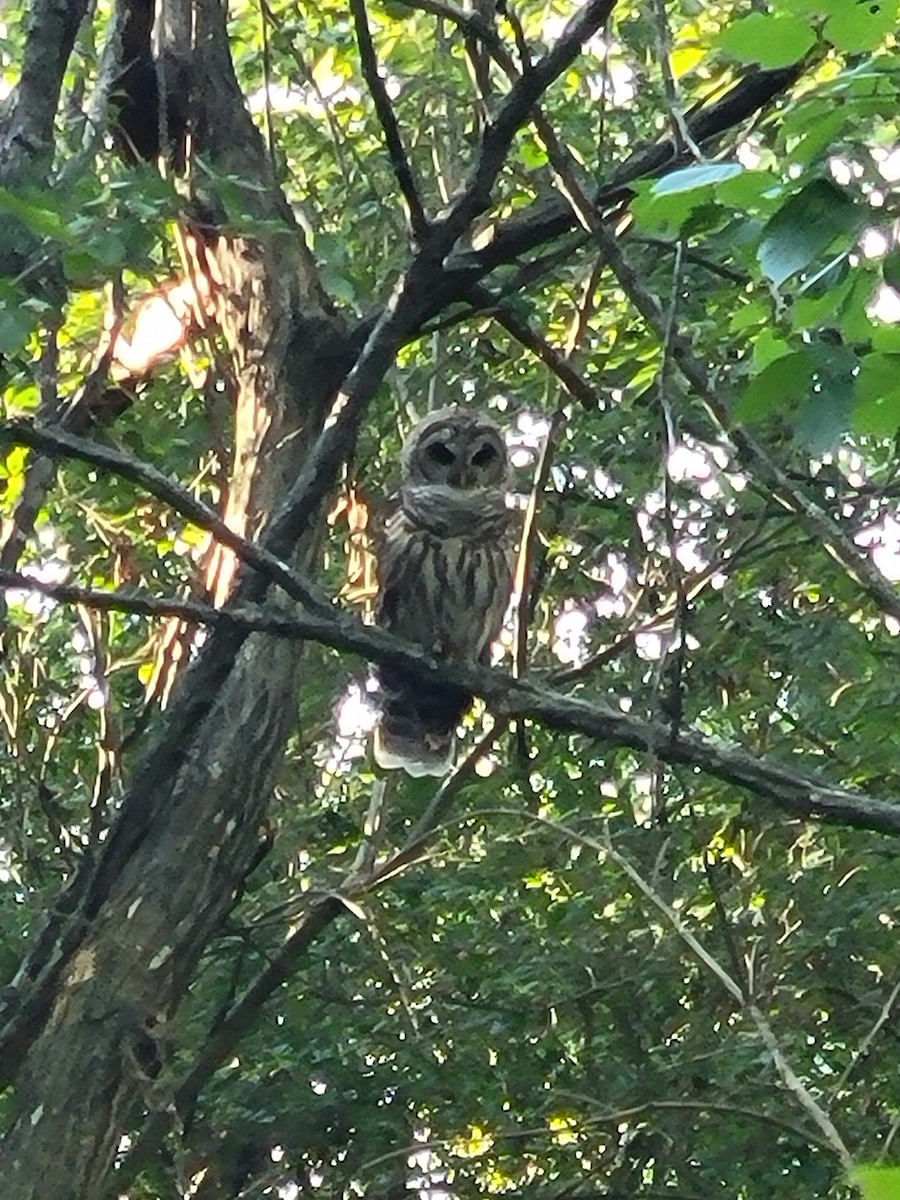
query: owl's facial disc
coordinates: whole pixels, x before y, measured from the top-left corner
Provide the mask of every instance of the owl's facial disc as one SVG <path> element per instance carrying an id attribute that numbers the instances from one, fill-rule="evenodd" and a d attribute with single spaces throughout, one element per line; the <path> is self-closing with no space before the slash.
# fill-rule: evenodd
<path id="1" fill-rule="evenodd" d="M 464 491 L 503 488 L 506 481 L 507 455 L 502 433 L 490 420 L 466 409 L 448 408 L 431 415 L 413 431 L 404 449 L 404 469 L 407 482 L 459 489 Z"/>

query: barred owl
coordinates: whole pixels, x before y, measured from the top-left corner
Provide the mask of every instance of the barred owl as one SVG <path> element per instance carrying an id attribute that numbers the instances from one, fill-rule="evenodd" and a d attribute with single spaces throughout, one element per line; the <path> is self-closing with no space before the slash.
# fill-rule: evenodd
<path id="1" fill-rule="evenodd" d="M 395 510 L 386 521 L 378 557 L 377 624 L 450 662 L 488 664 L 490 647 L 499 632 L 511 592 L 513 561 L 512 514 L 504 501 L 509 458 L 500 429 L 483 414 L 460 408 L 447 408 L 429 414 L 412 431 L 402 451 L 402 481 Z M 380 716 L 375 735 L 375 760 L 384 768 L 403 767 L 410 775 L 443 775 L 453 762 L 456 728 L 473 699 L 465 689 L 438 682 L 425 682 L 399 667 L 387 665 L 375 670 L 380 690 Z"/>

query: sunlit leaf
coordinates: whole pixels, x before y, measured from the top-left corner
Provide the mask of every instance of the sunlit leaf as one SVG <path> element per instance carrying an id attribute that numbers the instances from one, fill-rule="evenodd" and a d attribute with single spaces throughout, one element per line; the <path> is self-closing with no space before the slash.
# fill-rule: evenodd
<path id="1" fill-rule="evenodd" d="M 874 50 L 888 35 L 896 30 L 898 19 L 898 0 L 847 0 L 831 14 L 825 26 L 824 37 L 841 51 L 854 54 Z"/>
<path id="2" fill-rule="evenodd" d="M 728 180 L 743 173 L 744 169 L 739 163 L 722 162 L 706 164 L 685 168 L 665 176 L 653 185 L 652 192 L 659 197 L 692 190 Z"/>
<path id="3" fill-rule="evenodd" d="M 850 1181 L 860 1189 L 864 1200 L 900 1200 L 900 1167 L 863 1166 L 855 1168 L 850 1172 Z"/>
<path id="4" fill-rule="evenodd" d="M 900 355 L 877 352 L 867 355 L 862 361 L 860 370 L 855 380 L 855 404 L 853 416 L 853 427 L 857 432 L 878 436 L 890 436 L 900 427 Z"/>
<path id="5" fill-rule="evenodd" d="M 802 59 L 815 43 L 815 35 L 808 22 L 798 17 L 785 14 L 750 13 L 752 14 L 730 22 L 716 40 L 716 44 L 730 55 L 744 62 L 756 63 L 769 68 L 787 66 Z"/>

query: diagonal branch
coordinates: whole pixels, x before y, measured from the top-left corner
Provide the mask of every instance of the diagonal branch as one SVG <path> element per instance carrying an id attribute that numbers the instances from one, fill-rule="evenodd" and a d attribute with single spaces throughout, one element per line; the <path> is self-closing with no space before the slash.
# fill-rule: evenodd
<path id="1" fill-rule="evenodd" d="M 669 332 L 670 357 L 702 400 L 715 423 L 733 443 L 743 464 L 753 469 L 758 480 L 771 490 L 773 497 L 786 509 L 800 518 L 807 529 L 820 538 L 828 551 L 881 612 L 900 620 L 900 595 L 870 559 L 855 544 L 852 537 L 823 509 L 790 480 L 789 476 L 771 459 L 758 441 L 731 421 L 727 405 L 710 383 L 706 369 L 694 354 L 690 341 L 676 326 Z M 638 274 L 628 262 L 617 241 L 601 220 L 596 218 L 592 232 L 623 290 L 653 330 L 661 337 L 665 336 L 666 317 L 658 303 L 645 288 Z"/>
<path id="2" fill-rule="evenodd" d="M 448 259 L 440 286 L 435 288 L 427 318 L 433 317 L 451 302 L 464 296 L 473 283 L 483 280 L 493 271 L 570 232 L 578 223 L 569 204 L 560 195 L 536 201 L 521 213 L 497 226 L 490 240 L 478 248 L 460 248 Z M 783 94 L 801 77 L 805 63 L 798 63 L 791 67 L 751 72 L 716 102 L 696 108 L 686 119 L 687 128 L 693 141 L 701 147 L 762 110 Z M 693 159 L 686 155 L 679 156 L 670 139 L 636 150 L 613 173 L 610 181 L 591 194 L 598 208 L 605 209 L 630 196 L 630 184 L 640 179 L 664 174 Z"/>
<path id="3" fill-rule="evenodd" d="M 528 118 L 531 110 L 551 85 L 575 60 L 584 45 L 605 23 L 614 9 L 616 0 L 588 0 L 581 10 L 570 20 L 549 52 L 532 65 L 531 69 L 515 82 L 492 122 L 485 131 L 476 163 L 463 195 L 453 206 L 442 224 L 442 229 L 452 236 L 452 244 L 489 205 L 491 190 L 504 163 L 515 133 Z"/>
<path id="4" fill-rule="evenodd" d="M 491 191 L 514 137 L 536 100 L 577 56 L 583 44 L 604 21 L 616 0 L 591 0 L 568 25 L 549 53 L 512 87 L 493 124 L 485 132 L 472 178 L 443 221 L 435 225 L 415 254 L 374 325 L 355 364 L 339 392 L 324 427 L 277 513 L 266 527 L 260 548 L 285 560 L 319 516 L 340 467 L 352 449 L 364 413 L 402 344 L 422 321 L 444 261 L 460 235 L 489 204 Z M 136 767 L 115 822 L 96 862 L 85 866 L 73 883 L 73 903 L 84 916 L 98 912 L 111 886 L 147 836 L 168 794 L 166 785 L 187 762 L 199 730 L 213 710 L 251 630 L 230 616 L 234 611 L 265 598 L 270 578 L 244 566 L 238 577 L 231 602 L 213 624 L 213 633 L 185 674 L 166 717 Z M 77 923 L 60 932 L 52 922 L 29 956 L 28 975 L 48 946 L 58 939 L 51 968 L 37 968 L 49 981 L 78 943 Z M 234 85 L 222 28 L 211 1 L 201 7 L 215 34 L 209 66 L 211 77 L 217 67 L 225 93 Z M 322 616 L 322 630 L 333 637 L 335 627 Z M 224 161 L 228 161 L 228 146 L 216 146 Z M 206 95 L 207 108 L 216 102 L 215 95 Z M 37 987 L 37 1005 L 45 992 Z M 308 629 L 315 638 L 314 621 Z"/>
<path id="5" fill-rule="evenodd" d="M 414 235 L 420 239 L 427 233 L 428 223 L 410 161 L 403 142 L 396 116 L 379 69 L 366 11 L 365 0 L 350 0 L 350 7 L 354 20 L 362 72 L 370 91 L 380 123 L 384 132 L 387 149 L 396 179 L 407 206 L 410 226 Z"/>
<path id="6" fill-rule="evenodd" d="M 532 353 L 556 376 L 568 394 L 588 411 L 595 411 L 601 406 L 598 392 L 572 365 L 564 353 L 554 346 L 515 311 L 512 305 L 497 301 L 485 287 L 477 284 L 472 291 L 472 298 L 479 311 L 493 315 L 498 324 L 513 338 Z"/>
<path id="7" fill-rule="evenodd" d="M 0 446 L 14 444 L 41 451 L 48 458 L 75 459 L 101 468 L 144 488 L 147 492 L 166 503 L 197 526 L 210 532 L 217 541 L 231 549 L 237 557 L 281 586 L 286 593 L 313 611 L 327 611 L 330 607 L 328 600 L 308 581 L 264 548 L 234 532 L 214 510 L 160 470 L 130 455 L 83 438 L 21 420 L 11 420 L 0 424 Z"/>
<path id="8" fill-rule="evenodd" d="M 540 113 L 536 113 L 535 122 L 567 199 L 578 219 L 590 233 L 624 292 L 666 349 L 668 359 L 675 364 L 703 402 L 712 420 L 733 443 L 743 464 L 755 470 L 758 479 L 766 485 L 780 504 L 801 519 L 808 530 L 820 537 L 831 555 L 883 613 L 900 620 L 900 594 L 830 515 L 798 488 L 755 439 L 731 421 L 728 406 L 710 383 L 705 366 L 695 355 L 690 341 L 646 288 L 638 273 L 628 261 L 616 237 L 610 232 L 603 214 L 581 186 L 572 156 L 557 138 L 553 129 Z"/>
<path id="9" fill-rule="evenodd" d="M 651 903 L 666 919 L 692 952 L 717 979 L 756 1026 L 759 1036 L 769 1053 L 775 1068 L 783 1083 L 817 1126 L 832 1150 L 846 1169 L 853 1165 L 851 1156 L 842 1137 L 825 1110 L 798 1076 L 787 1059 L 765 1015 L 694 934 L 687 923 L 644 877 L 628 858 L 617 850 L 607 829 L 603 842 L 582 836 L 554 822 L 536 818 L 542 823 L 559 830 L 586 847 L 608 856 L 628 877 Z"/>
<path id="10" fill-rule="evenodd" d="M 245 637 L 257 630 L 288 639 L 312 641 L 381 664 L 396 665 L 421 677 L 424 685 L 447 681 L 483 697 L 503 717 L 531 717 L 560 732 L 579 734 L 602 743 L 652 753 L 664 762 L 694 768 L 764 798 L 792 816 L 900 836 L 900 798 L 885 800 L 826 781 L 694 733 L 672 732 L 668 723 L 644 720 L 592 701 L 565 695 L 534 679 L 514 680 L 499 671 L 445 664 L 414 646 L 335 609 L 332 613 L 289 616 L 244 603 L 217 609 L 193 602 L 164 600 L 139 592 L 96 591 L 67 584 L 46 583 L 18 573 L 1 572 L 0 587 L 29 590 L 66 603 L 79 604 L 92 609 L 130 612 L 145 616 L 175 616 L 219 630 L 239 630 Z"/>

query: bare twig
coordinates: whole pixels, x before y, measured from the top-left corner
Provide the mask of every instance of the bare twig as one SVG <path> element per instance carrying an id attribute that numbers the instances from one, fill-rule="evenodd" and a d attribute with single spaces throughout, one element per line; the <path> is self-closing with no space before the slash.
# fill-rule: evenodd
<path id="1" fill-rule="evenodd" d="M 534 354 L 556 377 L 569 395 L 588 411 L 593 411 L 601 407 L 598 392 L 567 360 L 566 355 L 535 330 L 508 305 L 497 301 L 487 289 L 479 284 L 472 292 L 472 300 L 479 310 L 490 312 L 498 323 L 519 343 Z"/>
<path id="2" fill-rule="evenodd" d="M 713 955 L 709 953 L 680 916 L 638 871 L 628 859 L 615 848 L 608 830 L 602 842 L 582 835 L 555 821 L 534 816 L 530 818 L 560 832 L 582 845 L 610 858 L 628 877 L 657 910 L 661 913 L 697 958 L 718 980 L 743 1011 L 751 1018 L 784 1084 L 822 1133 L 827 1143 L 847 1170 L 854 1164 L 850 1153 L 828 1114 L 800 1079 L 787 1059 L 765 1015 L 744 993 L 739 985 Z"/>
<path id="3" fill-rule="evenodd" d="M 883 1005 L 875 1022 L 854 1052 L 852 1058 L 832 1089 L 834 1096 L 839 1097 L 854 1069 L 866 1058 L 875 1039 L 880 1031 L 891 1017 L 895 1005 L 900 995 L 900 980 L 897 981 Z"/>
<path id="4" fill-rule="evenodd" d="M 828 1115 L 796 1073 L 787 1059 L 766 1017 L 756 1005 L 751 1003 L 746 1007 L 761 1037 L 784 1084 L 819 1128 L 847 1171 L 854 1166 L 852 1157 L 841 1136 Z"/>
<path id="5" fill-rule="evenodd" d="M 816 1146 L 833 1154 L 834 1147 L 811 1131 L 781 1117 L 762 1111 L 738 1105 L 677 1099 L 650 1101 L 628 1108 L 606 1113 L 595 1118 L 598 1122 L 609 1123 L 629 1122 L 647 1113 L 668 1111 L 679 1112 L 715 1113 L 744 1117 L 791 1133 L 806 1143 Z M 561 1090 L 555 1093 L 563 1098 L 570 1097 L 594 1107 L 598 1102 L 592 1097 Z"/>
<path id="6" fill-rule="evenodd" d="M 699 160 L 703 157 L 702 152 L 691 136 L 680 102 L 677 83 L 671 66 L 672 36 L 664 0 L 653 0 L 653 10 L 657 39 L 657 55 L 662 75 L 665 95 L 673 130 L 673 138 L 677 151 L 689 150 L 693 156 Z"/>
<path id="7" fill-rule="evenodd" d="M 900 594 L 824 509 L 793 485 L 786 473 L 771 460 L 755 439 L 732 423 L 727 406 L 710 382 L 706 369 L 694 354 L 690 342 L 680 330 L 676 321 L 671 322 L 627 260 L 616 238 L 610 231 L 600 210 L 589 198 L 580 184 L 572 157 L 561 145 L 546 121 L 537 113 L 535 123 L 558 177 L 564 183 L 564 193 L 583 226 L 589 230 L 623 290 L 651 328 L 669 348 L 671 358 L 703 402 L 710 416 L 735 445 L 744 464 L 755 468 L 759 479 L 782 505 L 802 519 L 808 529 L 820 536 L 829 552 L 881 611 L 900 620 Z"/>
<path id="8" fill-rule="evenodd" d="M 278 178 L 278 164 L 275 140 L 271 97 L 272 77 L 271 51 L 269 29 L 271 18 L 271 11 L 265 0 L 261 0 L 259 12 L 262 53 L 264 105 L 264 120 L 265 138 L 272 178 Z"/>
<path id="9" fill-rule="evenodd" d="M 669 306 L 663 333 L 661 361 L 657 380 L 660 421 L 661 469 L 663 492 L 663 506 L 662 515 L 669 560 L 669 570 L 674 596 L 674 618 L 671 641 L 667 643 L 657 667 L 657 684 L 662 685 L 665 678 L 666 694 L 661 697 L 660 707 L 670 724 L 674 734 L 679 730 L 683 715 L 683 679 L 686 654 L 686 637 L 685 626 L 688 610 L 687 591 L 683 572 L 677 555 L 676 502 L 671 475 L 670 462 L 678 440 L 677 424 L 669 393 L 671 357 L 671 338 L 675 327 L 683 277 L 683 244 L 679 241 L 674 264 Z M 654 770 L 653 820 L 661 820 L 664 815 L 661 772 Z"/>

